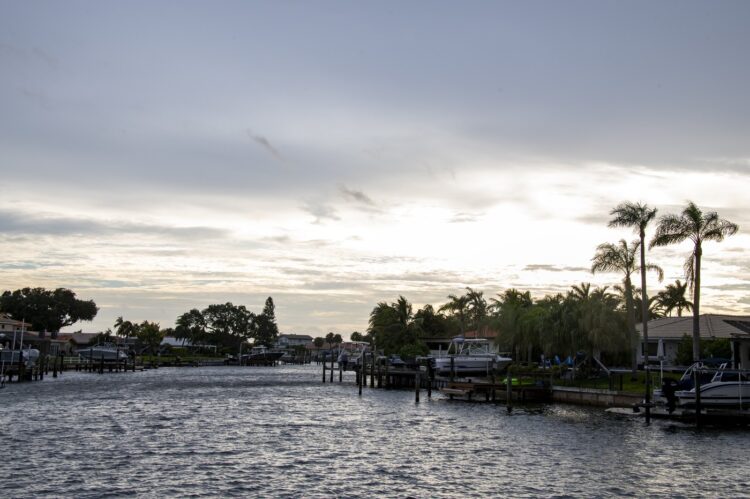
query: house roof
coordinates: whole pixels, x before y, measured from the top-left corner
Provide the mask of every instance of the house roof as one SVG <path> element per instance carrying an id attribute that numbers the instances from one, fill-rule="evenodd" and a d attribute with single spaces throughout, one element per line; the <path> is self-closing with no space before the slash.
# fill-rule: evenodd
<path id="1" fill-rule="evenodd" d="M 57 338 L 58 340 L 71 341 L 79 345 L 88 343 L 96 337 L 98 333 L 86 333 L 77 332 L 73 333 L 59 333 Z"/>
<path id="2" fill-rule="evenodd" d="M 746 316 L 711 314 L 701 314 L 699 320 L 700 334 L 702 338 L 723 338 L 750 337 L 750 316 Z M 649 340 L 662 338 L 667 339 L 678 339 L 685 335 L 692 336 L 693 316 L 669 317 L 651 320 L 648 325 Z M 637 330 L 641 332 L 642 327 L 639 323 Z"/>

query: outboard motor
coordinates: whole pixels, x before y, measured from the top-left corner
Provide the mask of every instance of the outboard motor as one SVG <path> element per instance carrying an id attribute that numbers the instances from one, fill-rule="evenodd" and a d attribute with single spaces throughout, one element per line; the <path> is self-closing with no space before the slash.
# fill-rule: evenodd
<path id="1" fill-rule="evenodd" d="M 670 414 L 675 411 L 677 399 L 675 393 L 678 388 L 678 383 L 676 380 L 669 378 L 663 380 L 662 387 L 662 393 L 667 401 L 667 409 Z"/>

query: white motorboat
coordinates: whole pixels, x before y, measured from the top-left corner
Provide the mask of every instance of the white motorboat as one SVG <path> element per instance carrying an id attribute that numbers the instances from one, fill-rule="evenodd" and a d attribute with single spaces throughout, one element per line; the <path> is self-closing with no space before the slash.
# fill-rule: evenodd
<path id="1" fill-rule="evenodd" d="M 452 339 L 446 355 L 435 359 L 435 369 L 437 374 L 446 375 L 452 371 L 458 376 L 485 374 L 505 369 L 513 360 L 490 351 L 490 343 L 485 339 L 467 339 L 460 336 Z"/>
<path id="2" fill-rule="evenodd" d="M 709 369 L 700 362 L 691 365 L 678 382 L 665 380 L 661 390 L 655 390 L 654 394 L 657 401 L 662 400 L 666 402 L 670 410 L 676 407 L 696 407 L 696 388 L 694 382 L 696 371 L 700 380 L 700 403 L 702 407 L 737 409 L 750 408 L 750 372 L 727 369 L 726 363 L 720 365 L 718 369 Z"/>
<path id="3" fill-rule="evenodd" d="M 124 348 L 118 346 L 113 343 L 102 343 L 86 348 L 76 350 L 76 353 L 81 357 L 93 361 L 103 361 L 107 362 L 124 361 L 128 359 L 127 353 Z"/>
<path id="4" fill-rule="evenodd" d="M 28 369 L 33 366 L 37 361 L 40 354 L 39 350 L 28 348 L 21 350 L 10 350 L 0 349 L 0 363 L 7 365 L 18 364 L 16 363 L 23 362 Z"/>

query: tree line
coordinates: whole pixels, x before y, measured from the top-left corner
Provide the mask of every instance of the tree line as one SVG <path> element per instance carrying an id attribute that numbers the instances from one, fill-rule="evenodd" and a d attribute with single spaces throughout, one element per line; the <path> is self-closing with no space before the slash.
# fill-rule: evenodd
<path id="1" fill-rule="evenodd" d="M 190 341 L 194 345 L 215 346 L 219 351 L 236 352 L 241 343 L 252 340 L 256 345 L 274 346 L 279 334 L 275 316 L 275 307 L 272 297 L 267 297 L 261 314 L 255 314 L 242 305 L 235 305 L 230 302 L 210 305 L 202 310 L 193 309 L 177 317 L 175 328 L 161 328 L 159 323 L 146 320 L 139 323 L 126 320 L 121 316 L 116 319 L 114 326 L 99 334 L 96 340 L 109 341 L 115 336 L 126 338 L 137 338 L 149 351 L 156 352 L 165 336 L 172 336 Z M 92 321 L 99 311 L 94 301 L 78 299 L 73 291 L 65 288 L 50 290 L 41 287 L 27 288 L 11 291 L 4 291 L 0 297 L 0 312 L 8 314 L 11 318 L 24 321 L 30 325 L 31 330 L 42 332 L 47 331 L 54 335 L 62 328 L 80 321 Z"/>
<path id="2" fill-rule="evenodd" d="M 158 324 L 145 321 L 139 324 L 133 323 L 119 316 L 115 323 L 115 334 L 122 337 L 136 337 L 151 348 L 157 348 L 166 335 L 189 341 L 194 346 L 206 346 L 215 347 L 220 351 L 231 353 L 237 352 L 242 344 L 251 341 L 256 345 L 271 347 L 275 344 L 279 334 L 275 316 L 275 307 L 272 297 L 267 297 L 261 314 L 256 314 L 250 311 L 243 305 L 235 305 L 230 302 L 210 305 L 202 310 L 194 308 L 177 317 L 175 328 L 160 329 Z"/>
<path id="3" fill-rule="evenodd" d="M 639 341 L 635 325 L 641 321 L 644 340 L 648 339 L 647 323 L 651 319 L 685 311 L 693 311 L 692 359 L 697 360 L 702 356 L 699 328 L 702 245 L 708 241 L 721 241 L 739 231 L 736 224 L 720 218 L 716 212 L 704 212 L 691 201 L 680 214 L 668 214 L 659 218 L 653 238 L 647 243 L 646 234 L 649 224 L 656 219 L 657 210 L 643 203 L 623 202 L 611 210 L 610 227 L 633 228 L 639 239 L 629 242 L 623 239 L 616 243 L 604 243 L 598 246 L 592 259 L 591 272 L 616 272 L 622 276 L 622 281 L 611 288 L 607 286 L 592 289 L 589 283 L 576 284 L 567 292 L 535 299 L 527 292 L 511 288 L 487 301 L 481 292 L 468 287 L 463 295 L 448 295 L 448 302 L 436 309 L 428 304 L 414 313 L 411 303 L 402 295 L 393 303 L 379 302 L 369 316 L 368 334 L 377 345 L 388 353 L 407 355 L 426 353 L 425 338 L 451 336 L 473 330 L 497 331 L 497 342 L 502 349 L 513 353 L 516 359 L 530 360 L 538 355 L 575 355 L 583 350 L 596 358 L 604 355 L 615 362 L 630 361 L 635 373 Z M 646 261 L 646 249 L 680 243 L 686 240 L 692 241 L 693 247 L 684 264 L 685 282 L 677 280 L 652 297 L 648 296 L 646 274 L 651 271 L 663 280 L 663 270 L 657 265 Z M 633 283 L 632 274 L 640 275 L 640 287 Z M 686 297 L 688 289 L 692 292 L 692 301 Z"/>

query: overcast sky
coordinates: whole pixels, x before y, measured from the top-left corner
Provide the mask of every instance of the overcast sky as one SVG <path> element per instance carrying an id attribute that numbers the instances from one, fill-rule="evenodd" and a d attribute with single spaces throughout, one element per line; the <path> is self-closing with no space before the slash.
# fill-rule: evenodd
<path id="1" fill-rule="evenodd" d="M 167 327 L 187 309 L 230 301 L 260 313 L 266 296 L 274 297 L 281 332 L 313 334 L 363 332 L 374 304 L 404 295 L 418 307 L 472 287 L 490 296 L 514 286 L 540 297 L 583 281 L 616 285 L 619 275 L 590 275 L 590 261 L 599 243 L 635 238 L 628 229 L 607 229 L 610 209 L 623 200 L 647 202 L 663 214 L 679 211 L 688 199 L 740 225 L 740 234 L 704 247 L 702 311 L 750 314 L 750 97 L 750 1 L 527 2 L 129 1 L 2 1 L 0 9 L 0 288 L 67 287 L 102 307 L 94 322 L 81 325 L 86 332 L 107 329 L 119 315 L 131 321 L 154 320 Z M 665 283 L 649 282 L 653 293 L 682 276 L 687 245 L 652 250 L 650 260 L 666 269 Z"/>

